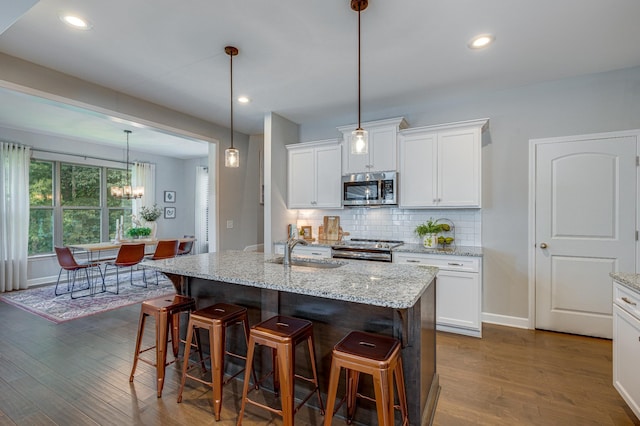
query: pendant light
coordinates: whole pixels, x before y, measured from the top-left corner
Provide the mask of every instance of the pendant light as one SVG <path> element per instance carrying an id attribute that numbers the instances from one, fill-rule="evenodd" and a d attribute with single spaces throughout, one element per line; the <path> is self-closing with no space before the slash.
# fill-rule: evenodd
<path id="1" fill-rule="evenodd" d="M 225 167 L 234 168 L 239 168 L 239 153 L 238 149 L 235 149 L 233 143 L 234 132 L 233 125 L 233 57 L 237 55 L 239 51 L 236 47 L 230 46 L 225 46 L 225 52 L 230 58 L 230 112 L 231 144 L 230 148 L 225 150 Z"/>
<path id="2" fill-rule="evenodd" d="M 140 186 L 133 187 L 132 185 L 129 164 L 129 135 L 133 132 L 129 130 L 124 130 L 126 137 L 126 166 L 127 176 L 126 185 L 122 186 L 123 187 L 115 186 L 110 188 L 110 192 L 113 197 L 120 199 L 126 199 L 128 200 L 141 198 L 144 194 L 144 188 Z"/>
<path id="3" fill-rule="evenodd" d="M 351 9 L 358 12 L 358 128 L 352 132 L 350 144 L 351 148 L 351 154 L 368 154 L 368 132 L 361 127 L 361 45 L 361 22 L 360 18 L 361 12 L 367 8 L 368 4 L 368 0 L 351 0 Z"/>

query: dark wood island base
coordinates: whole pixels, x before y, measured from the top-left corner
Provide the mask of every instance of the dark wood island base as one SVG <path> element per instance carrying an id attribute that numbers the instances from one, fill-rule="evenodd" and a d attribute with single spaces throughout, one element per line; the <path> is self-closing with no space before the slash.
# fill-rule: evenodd
<path id="1" fill-rule="evenodd" d="M 432 423 L 439 392 L 439 382 L 436 370 L 435 319 L 435 279 L 425 290 L 414 305 L 406 309 L 398 309 L 344 301 L 212 280 L 191 277 L 165 272 L 173 282 L 179 292 L 194 297 L 199 308 L 221 302 L 238 304 L 248 308 L 250 324 L 254 324 L 278 314 L 303 318 L 313 322 L 320 387 L 325 399 L 328 386 L 332 349 L 337 342 L 352 330 L 359 330 L 392 336 L 401 341 L 410 425 L 428 425 Z M 363 425 L 377 424 L 375 404 L 359 399 L 354 422 Z M 271 356 L 266 352 L 259 351 L 257 366 L 258 377 L 271 368 Z M 361 393 L 373 395 L 371 382 L 363 378 L 361 386 Z M 242 336 L 227 336 L 231 343 L 243 350 Z M 231 358 L 227 367 L 228 371 L 240 368 Z M 297 366 L 303 374 L 307 374 L 305 362 L 300 361 Z M 338 394 L 339 399 L 344 391 L 344 378 L 342 376 Z M 300 395 L 304 394 L 304 384 L 297 389 Z M 344 417 L 344 407 L 335 416 Z M 308 358 L 302 352 L 297 358 L 304 360 Z M 400 414 L 396 412 L 396 424 L 400 424 Z M 310 405 L 318 402 L 309 400 Z"/>

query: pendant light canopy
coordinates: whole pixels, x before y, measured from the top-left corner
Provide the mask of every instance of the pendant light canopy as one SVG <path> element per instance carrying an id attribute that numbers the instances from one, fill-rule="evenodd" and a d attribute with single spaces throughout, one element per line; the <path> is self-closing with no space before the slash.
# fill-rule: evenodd
<path id="1" fill-rule="evenodd" d="M 360 19 L 361 11 L 365 10 L 368 6 L 368 0 L 351 0 L 351 9 L 358 12 L 358 128 L 352 132 L 350 144 L 351 148 L 351 154 L 368 154 L 368 132 L 361 127 L 361 28 L 361 21 Z"/>
<path id="2" fill-rule="evenodd" d="M 144 194 L 144 188 L 141 186 L 132 187 L 131 177 L 129 163 L 129 135 L 133 132 L 129 130 L 124 130 L 126 137 L 126 166 L 127 176 L 126 185 L 122 186 L 123 187 L 118 186 L 112 187 L 110 189 L 111 196 L 120 199 L 126 199 L 128 200 L 141 198 Z"/>
<path id="3" fill-rule="evenodd" d="M 239 54 L 238 48 L 231 46 L 225 46 L 225 52 L 230 58 L 230 111 L 231 147 L 225 150 L 225 167 L 234 168 L 239 168 L 239 153 L 238 149 L 235 149 L 233 143 L 234 134 L 233 117 L 233 57 Z"/>

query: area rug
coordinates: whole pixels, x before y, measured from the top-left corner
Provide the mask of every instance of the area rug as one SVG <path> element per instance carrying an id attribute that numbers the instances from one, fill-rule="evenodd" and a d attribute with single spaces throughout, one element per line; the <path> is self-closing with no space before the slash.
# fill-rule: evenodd
<path id="1" fill-rule="evenodd" d="M 92 296 L 71 299 L 68 293 L 55 297 L 55 285 L 10 292 L 0 295 L 0 300 L 29 312 L 35 314 L 55 323 L 61 323 L 138 303 L 147 299 L 176 293 L 173 284 L 160 273 L 158 286 L 155 285 L 155 273 L 147 270 L 147 275 L 152 281 L 147 288 L 132 286 L 129 282 L 129 274 L 120 274 L 119 294 L 108 293 L 98 293 Z M 105 282 L 110 290 L 115 291 L 115 275 L 106 277 Z M 142 271 L 135 271 L 133 277 L 134 284 L 142 284 Z M 66 289 L 66 283 L 60 287 Z M 87 294 L 78 291 L 78 295 Z"/>

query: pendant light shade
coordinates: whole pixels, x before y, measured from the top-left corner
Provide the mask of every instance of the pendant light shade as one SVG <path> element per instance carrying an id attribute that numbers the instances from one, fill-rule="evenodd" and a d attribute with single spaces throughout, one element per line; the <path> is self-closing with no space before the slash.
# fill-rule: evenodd
<path id="1" fill-rule="evenodd" d="M 129 130 L 124 130 L 126 137 L 126 166 L 127 178 L 125 186 L 115 186 L 110 188 L 111 196 L 120 199 L 126 199 L 128 200 L 141 198 L 144 194 L 144 188 L 141 186 L 132 186 L 129 163 L 129 135 L 133 132 Z"/>
<path id="2" fill-rule="evenodd" d="M 239 54 L 238 49 L 232 46 L 225 46 L 225 52 L 230 58 L 230 126 L 231 132 L 230 137 L 231 147 L 225 150 L 225 167 L 232 168 L 239 168 L 239 153 L 238 149 L 235 149 L 233 143 L 234 134 L 233 117 L 233 57 Z"/>
<path id="3" fill-rule="evenodd" d="M 368 147 L 369 143 L 368 138 L 368 132 L 361 127 L 361 24 L 360 16 L 362 11 L 366 9 L 368 5 L 368 0 L 351 0 L 351 9 L 358 12 L 358 128 L 352 132 L 350 144 L 351 149 L 350 150 L 351 154 L 368 154 Z"/>

